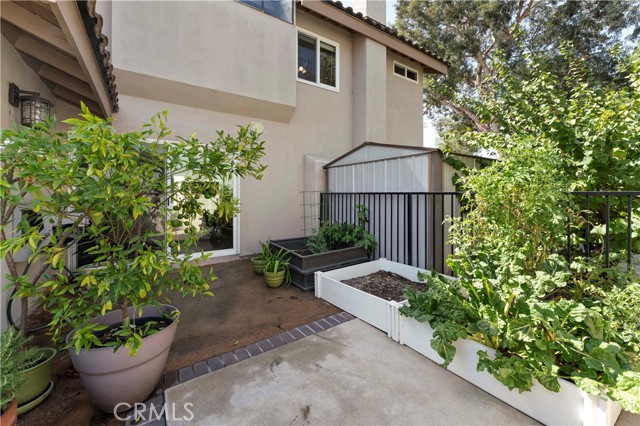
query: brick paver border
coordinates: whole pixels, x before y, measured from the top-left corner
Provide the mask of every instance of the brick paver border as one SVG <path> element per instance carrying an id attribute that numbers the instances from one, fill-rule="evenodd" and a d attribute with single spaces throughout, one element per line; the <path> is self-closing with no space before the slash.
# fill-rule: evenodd
<path id="1" fill-rule="evenodd" d="M 153 405 L 156 413 L 160 413 L 164 406 L 164 390 L 189 381 L 206 374 L 214 372 L 220 369 L 261 354 L 354 319 L 349 313 L 343 312 L 318 320 L 278 334 L 257 342 L 214 357 L 207 360 L 200 361 L 186 367 L 173 371 L 164 374 L 150 398 L 143 405 L 150 411 Z M 149 411 L 142 413 L 138 421 L 128 420 L 124 425 L 129 426 L 166 426 L 166 411 L 164 409 L 162 418 L 149 419 Z"/>

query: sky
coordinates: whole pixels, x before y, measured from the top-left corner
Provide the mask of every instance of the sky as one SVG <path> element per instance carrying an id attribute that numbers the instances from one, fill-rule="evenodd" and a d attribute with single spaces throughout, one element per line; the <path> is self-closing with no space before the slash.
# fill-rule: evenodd
<path id="1" fill-rule="evenodd" d="M 423 145 L 429 147 L 436 147 L 435 142 L 437 133 L 433 125 L 432 121 L 425 117 L 423 124 L 424 128 L 423 133 Z M 387 23 L 394 23 L 396 18 L 395 7 L 396 0 L 386 0 L 386 17 Z M 346 6 L 353 7 L 353 0 L 342 0 L 342 3 Z"/>

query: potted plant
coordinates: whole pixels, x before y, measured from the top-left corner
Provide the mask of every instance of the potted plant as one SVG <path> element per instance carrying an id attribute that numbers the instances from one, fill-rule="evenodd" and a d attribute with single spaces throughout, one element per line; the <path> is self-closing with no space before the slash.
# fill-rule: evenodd
<path id="1" fill-rule="evenodd" d="M 276 288 L 282 285 L 283 282 L 290 283 L 289 262 L 288 250 L 280 249 L 277 251 L 270 251 L 266 260 L 263 272 L 264 276 L 264 280 L 267 285 L 272 288 Z"/>
<path id="2" fill-rule="evenodd" d="M 25 379 L 22 369 L 34 359 L 38 357 L 38 353 L 33 348 L 29 348 L 25 346 L 28 341 L 21 332 L 12 327 L 0 334 L 0 409 L 2 413 L 0 423 L 4 426 L 15 426 L 17 423 L 17 407 L 18 403 L 16 398 Z"/>
<path id="3" fill-rule="evenodd" d="M 167 112 L 157 114 L 140 132 L 118 133 L 109 119 L 102 119 L 91 114 L 83 103 L 81 118 L 66 120 L 71 127 L 67 132 L 53 132 L 53 121 L 45 128 L 25 128 L 2 133 L 8 149 L 25 153 L 16 168 L 36 182 L 45 182 L 47 195 L 34 197 L 33 208 L 55 225 L 48 239 L 57 242 L 68 232 L 74 238 L 85 242 L 82 249 L 94 258 L 94 265 L 77 271 L 72 277 L 63 273 L 68 247 L 53 246 L 38 253 L 38 257 L 55 271 L 48 280 L 38 286 L 46 308 L 52 315 L 50 325 L 54 340 L 63 339 L 82 381 L 95 403 L 104 411 L 111 412 L 119 401 L 133 404 L 144 400 L 152 391 L 161 375 L 175 332 L 179 311 L 168 303 L 166 296 L 171 290 L 185 294 L 212 296 L 207 279 L 193 255 L 180 253 L 197 242 L 199 234 L 194 222 L 204 211 L 203 199 L 214 199 L 221 196 L 224 182 L 235 176 L 260 178 L 265 168 L 259 162 L 264 154 L 264 142 L 260 141 L 260 133 L 249 127 L 240 127 L 235 137 L 219 131 L 215 141 L 205 144 L 193 136 L 188 138 L 172 137 L 177 142 L 163 143 L 171 133 L 166 124 Z M 55 162 L 30 158 L 28 154 L 33 146 L 63 153 Z M 36 243 L 45 238 L 39 232 L 29 237 Z M 63 332 L 69 326 L 74 330 L 64 337 Z M 179 240 L 176 236 L 178 229 L 183 234 Z"/>
<path id="4" fill-rule="evenodd" d="M 254 272 L 259 275 L 262 275 L 266 263 L 270 256 L 271 251 L 270 250 L 270 240 L 268 239 L 266 243 L 260 242 L 261 249 L 261 253 L 251 258 L 251 261 Z"/>
<path id="5" fill-rule="evenodd" d="M 368 208 L 364 205 L 356 205 L 357 224 L 342 222 L 331 223 L 325 221 L 309 238 L 298 238 L 279 240 L 271 242 L 271 248 L 275 250 L 284 249 L 290 252 L 291 283 L 305 291 L 314 289 L 314 275 L 316 271 L 327 271 L 367 261 L 377 245 L 376 237 L 366 231 L 365 227 L 369 221 L 368 216 Z"/>

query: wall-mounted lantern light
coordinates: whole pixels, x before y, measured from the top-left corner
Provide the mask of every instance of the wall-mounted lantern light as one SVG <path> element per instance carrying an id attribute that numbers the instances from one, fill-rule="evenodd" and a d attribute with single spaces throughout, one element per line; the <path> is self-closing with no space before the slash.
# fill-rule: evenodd
<path id="1" fill-rule="evenodd" d="M 9 83 L 9 103 L 14 106 L 19 107 L 21 124 L 27 126 L 31 126 L 36 123 L 42 123 L 47 121 L 50 117 L 51 109 L 53 105 L 50 101 L 40 97 L 39 93 L 19 89 L 14 83 Z"/>

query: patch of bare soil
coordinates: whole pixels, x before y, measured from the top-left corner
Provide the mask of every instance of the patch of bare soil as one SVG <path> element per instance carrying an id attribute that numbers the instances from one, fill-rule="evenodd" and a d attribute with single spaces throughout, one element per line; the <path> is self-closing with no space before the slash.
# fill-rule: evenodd
<path id="1" fill-rule="evenodd" d="M 400 301 L 405 300 L 404 290 L 407 286 L 419 291 L 426 291 L 428 288 L 426 283 L 417 283 L 407 279 L 395 273 L 384 271 L 379 271 L 374 273 L 364 276 L 342 281 L 343 283 L 381 298 L 388 301 Z"/>
<path id="2" fill-rule="evenodd" d="M 249 258 L 213 265 L 217 279 L 211 283 L 215 297 L 184 297 L 178 293 L 169 295 L 172 302 L 181 312 L 180 321 L 164 372 L 167 373 L 264 339 L 280 333 L 340 312 L 337 308 L 323 300 L 315 298 L 314 292 L 304 292 L 292 286 L 271 289 L 263 283 L 263 276 L 254 274 Z M 19 416 L 18 426 L 120 426 L 124 423 L 117 420 L 112 414 L 104 413 L 94 405 L 82 385 L 78 374 L 74 371 L 67 350 L 60 350 L 55 360 L 53 376 L 54 388 L 50 396 L 40 405 L 29 412 Z M 35 334 L 33 344 L 40 346 L 53 346 L 48 336 L 43 331 Z M 47 319 L 45 315 L 37 318 L 33 325 L 46 323 Z M 206 275 L 209 267 L 203 267 Z"/>

